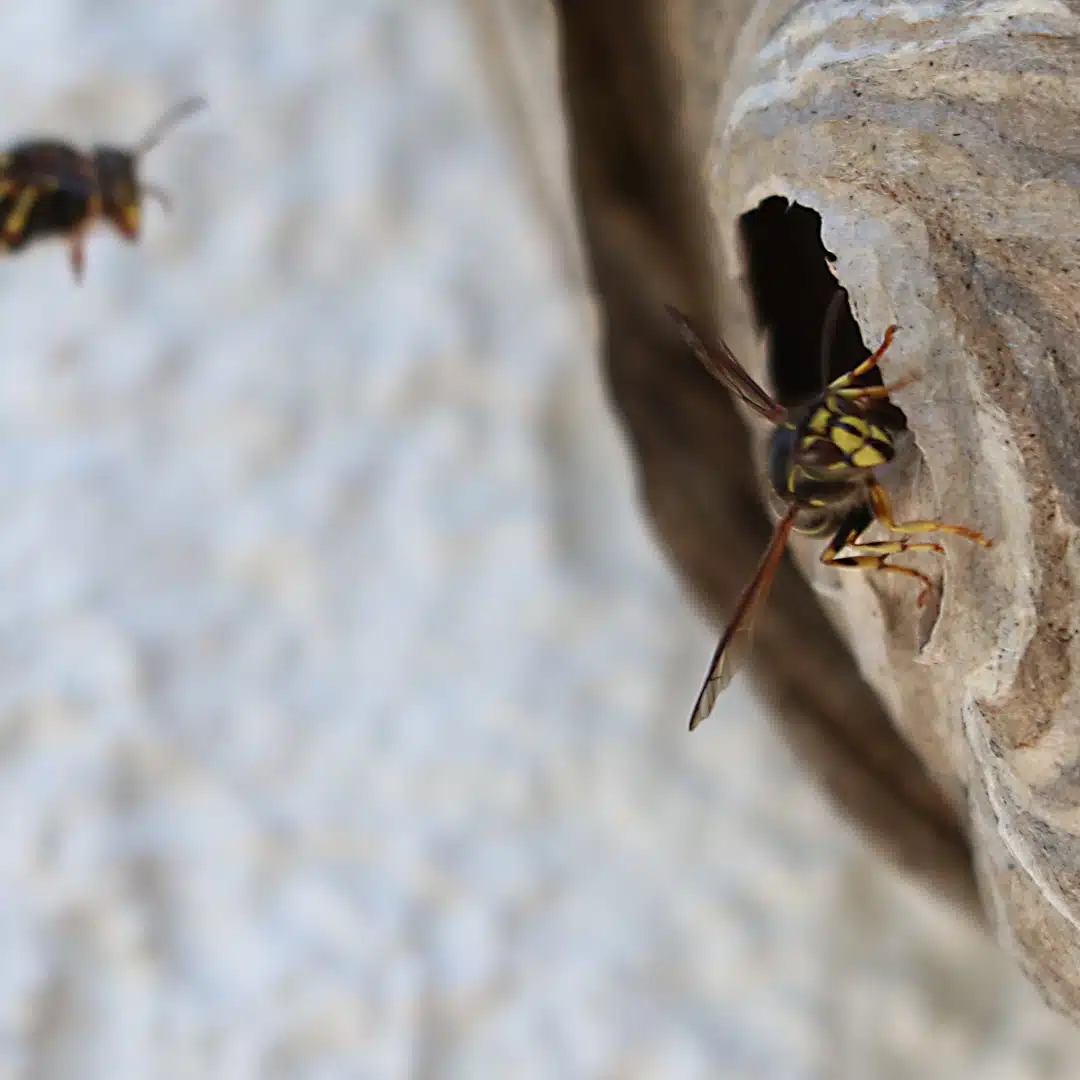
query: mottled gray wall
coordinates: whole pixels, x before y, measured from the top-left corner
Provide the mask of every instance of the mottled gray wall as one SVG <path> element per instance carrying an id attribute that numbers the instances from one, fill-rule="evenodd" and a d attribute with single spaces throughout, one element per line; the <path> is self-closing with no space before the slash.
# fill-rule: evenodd
<path id="1" fill-rule="evenodd" d="M 146 162 L 177 199 L 169 220 L 150 210 L 141 250 L 95 236 L 84 288 L 71 285 L 62 248 L 45 247 L 0 267 L 0 1078 L 307 1078 L 605 1079 L 1080 1076 L 1076 1043 L 976 937 L 878 868 L 808 788 L 740 690 L 693 740 L 684 717 L 712 643 L 641 525 L 624 448 L 603 403 L 567 202 L 544 20 L 515 35 L 516 10 L 433 2 L 148 4 L 53 0 L 0 13 L 2 136 L 44 130 L 86 138 L 132 138 L 177 96 L 203 91 L 213 106 Z"/>

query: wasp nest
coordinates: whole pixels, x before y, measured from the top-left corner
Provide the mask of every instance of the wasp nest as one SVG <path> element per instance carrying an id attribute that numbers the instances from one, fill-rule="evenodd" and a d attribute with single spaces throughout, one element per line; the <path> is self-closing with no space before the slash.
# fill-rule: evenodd
<path id="1" fill-rule="evenodd" d="M 764 241 L 752 226 L 771 210 L 820 214 L 820 239 L 866 341 L 873 348 L 890 322 L 902 326 L 882 366 L 887 381 L 919 376 L 893 396 L 907 417 L 911 437 L 896 470 L 883 476 L 900 519 L 939 517 L 971 525 L 994 538 L 992 551 L 946 539 L 947 556 L 901 555 L 936 578 L 938 600 L 919 610 L 908 582 L 898 575 L 836 572 L 817 564 L 819 542 L 795 540 L 795 555 L 902 734 L 966 816 L 985 906 L 999 936 L 1054 1005 L 1080 1017 L 1080 691 L 1075 627 L 1080 566 L 1073 541 L 1080 518 L 1080 247 L 1080 137 L 1077 133 L 1079 43 L 1077 18 L 1065 6 L 977 1 L 966 5 L 826 2 L 732 4 L 684 55 L 687 72 L 708 65 L 695 110 L 711 204 L 730 281 L 724 323 L 728 340 L 755 376 L 769 385 L 759 292 L 746 273 L 747 259 L 798 235 L 781 224 Z M 805 372 L 819 367 L 817 345 L 805 332 Z M 790 304 L 798 310 L 811 283 L 791 281 Z M 680 31 L 698 18 L 686 4 Z"/>

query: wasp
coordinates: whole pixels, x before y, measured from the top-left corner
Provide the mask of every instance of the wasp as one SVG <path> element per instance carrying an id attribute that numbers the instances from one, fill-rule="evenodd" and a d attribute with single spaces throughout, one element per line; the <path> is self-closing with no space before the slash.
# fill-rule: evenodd
<path id="1" fill-rule="evenodd" d="M 19 142 L 0 155 L 0 251 L 17 252 L 36 241 L 59 236 L 68 240 L 71 268 L 76 281 L 81 282 L 85 266 L 84 235 L 98 219 L 108 222 L 129 242 L 135 242 L 140 234 L 142 200 L 149 195 L 167 211 L 171 205 L 167 194 L 155 186 L 141 183 L 138 174 L 138 163 L 178 122 L 205 106 L 205 100 L 195 97 L 176 103 L 129 149 L 100 144 L 87 153 L 63 141 L 42 139 Z"/>
<path id="2" fill-rule="evenodd" d="M 769 484 L 783 511 L 754 575 L 737 602 L 731 619 L 717 646 L 691 714 L 690 731 L 710 714 L 720 693 L 728 686 L 746 656 L 754 620 L 762 607 L 792 532 L 832 536 L 819 561 L 831 567 L 884 570 L 916 579 L 923 585 L 916 601 L 922 607 L 933 586 L 929 578 L 918 570 L 888 562 L 891 556 L 907 551 L 945 553 L 941 543 L 910 538 L 931 533 L 954 534 L 989 548 L 991 541 L 972 529 L 935 520 L 895 521 L 885 490 L 875 477 L 875 470 L 895 457 L 895 440 L 906 427 L 904 414 L 888 397 L 908 380 L 890 385 L 870 384 L 866 377 L 878 366 L 899 327 L 889 326 L 879 347 L 851 371 L 829 383 L 825 375 L 823 391 L 792 410 L 782 407 L 753 380 L 721 339 L 707 344 L 683 314 L 668 307 L 685 341 L 710 373 L 739 396 L 754 412 L 775 426 L 769 447 L 767 470 Z M 845 291 L 837 290 L 830 307 L 822 340 L 822 369 L 827 372 L 829 330 Z M 863 542 L 862 535 L 875 520 L 898 538 L 880 541 Z"/>

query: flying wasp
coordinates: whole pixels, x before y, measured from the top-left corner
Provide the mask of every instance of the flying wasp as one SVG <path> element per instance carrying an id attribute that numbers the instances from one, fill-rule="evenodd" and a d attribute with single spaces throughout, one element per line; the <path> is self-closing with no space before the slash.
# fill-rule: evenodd
<path id="1" fill-rule="evenodd" d="M 98 144 L 87 153 L 58 140 L 37 139 L 19 142 L 0 155 L 0 252 L 17 252 L 36 241 L 59 236 L 68 239 L 71 268 L 76 281 L 81 282 L 85 264 L 84 235 L 99 218 L 109 223 L 128 241 L 136 242 L 140 234 L 142 201 L 148 195 L 168 210 L 171 200 L 160 188 L 140 182 L 137 164 L 178 122 L 205 106 L 203 98 L 189 98 L 176 104 L 130 149 Z"/>
<path id="2" fill-rule="evenodd" d="M 680 311 L 667 307 L 685 340 L 708 371 L 737 394 L 753 411 L 776 426 L 769 447 L 767 472 L 771 489 L 784 508 L 756 572 L 738 600 L 729 623 L 716 648 L 690 718 L 690 731 L 709 716 L 720 693 L 728 686 L 746 656 L 754 620 L 763 605 L 792 531 L 810 535 L 833 534 L 820 559 L 824 565 L 844 568 L 879 569 L 915 578 L 923 585 L 916 602 L 923 605 L 932 588 L 931 579 L 919 571 L 887 561 L 903 551 L 945 552 L 939 542 L 910 540 L 913 535 L 950 532 L 989 548 L 991 541 L 972 529 L 935 520 L 895 521 L 886 493 L 873 471 L 895 457 L 895 439 L 907 425 L 903 414 L 887 397 L 904 383 L 869 385 L 866 378 L 880 362 L 899 327 L 889 326 L 879 347 L 850 372 L 826 384 L 820 394 L 792 410 L 782 407 L 752 379 L 721 340 L 707 344 Z M 830 332 L 844 291 L 835 292 L 822 337 L 822 370 L 827 371 Z M 859 539 L 875 520 L 899 538 L 876 542 Z"/>

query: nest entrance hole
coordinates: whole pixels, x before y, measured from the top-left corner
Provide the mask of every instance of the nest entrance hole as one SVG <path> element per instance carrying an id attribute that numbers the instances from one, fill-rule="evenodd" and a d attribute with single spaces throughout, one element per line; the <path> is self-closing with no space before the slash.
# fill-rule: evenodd
<path id="1" fill-rule="evenodd" d="M 828 382 L 855 368 L 869 354 L 842 287 L 828 266 L 837 256 L 823 247 L 820 213 L 780 196 L 770 196 L 740 218 L 740 233 L 746 260 L 747 282 L 760 328 L 766 332 L 769 344 L 769 376 L 778 401 L 787 406 L 799 404 L 820 393 Z M 826 355 L 823 362 L 823 337 L 828 309 L 837 292 L 844 293 L 830 337 L 824 344 Z M 881 383 L 881 375 L 875 370 L 866 384 Z"/>

